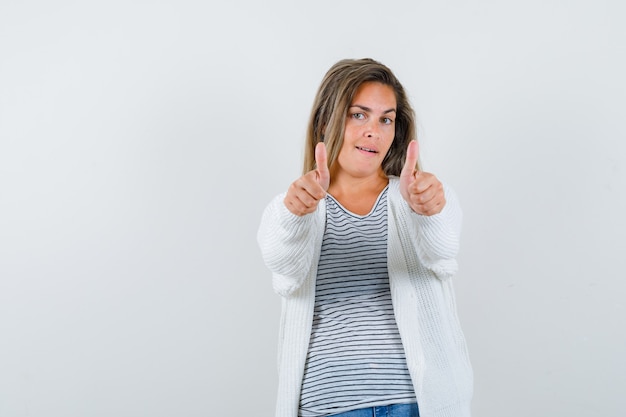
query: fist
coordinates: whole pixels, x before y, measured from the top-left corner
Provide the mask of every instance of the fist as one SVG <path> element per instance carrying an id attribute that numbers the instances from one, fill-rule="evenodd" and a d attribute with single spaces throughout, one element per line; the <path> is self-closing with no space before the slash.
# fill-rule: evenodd
<path id="1" fill-rule="evenodd" d="M 301 216 L 311 213 L 315 211 L 320 200 L 325 197 L 330 183 L 330 175 L 327 163 L 327 154 L 325 144 L 320 142 L 316 145 L 315 152 L 316 169 L 308 172 L 290 185 L 284 200 L 285 205 L 289 211 L 296 215 Z"/>
<path id="2" fill-rule="evenodd" d="M 400 189 L 403 197 L 415 213 L 428 216 L 440 213 L 444 207 L 446 202 L 442 183 L 431 173 L 419 171 L 415 169 L 418 157 L 418 146 L 417 142 L 413 141 L 408 145 L 406 161 L 400 176 Z"/>

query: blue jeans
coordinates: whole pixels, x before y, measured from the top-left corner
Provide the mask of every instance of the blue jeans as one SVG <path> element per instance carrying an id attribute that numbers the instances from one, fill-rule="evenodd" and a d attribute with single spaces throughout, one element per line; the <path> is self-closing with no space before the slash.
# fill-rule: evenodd
<path id="1" fill-rule="evenodd" d="M 410 404 L 397 404 L 385 406 L 372 407 L 354 410 L 342 413 L 332 415 L 331 417 L 419 417 L 418 405 L 415 403 Z"/>

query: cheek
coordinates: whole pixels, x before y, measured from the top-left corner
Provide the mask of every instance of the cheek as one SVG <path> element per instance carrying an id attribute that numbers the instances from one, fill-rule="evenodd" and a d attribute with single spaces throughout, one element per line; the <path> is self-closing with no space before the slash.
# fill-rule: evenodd
<path id="1" fill-rule="evenodd" d="M 391 137 L 386 138 L 387 142 L 387 152 L 384 153 L 386 154 L 390 150 L 394 141 L 395 134 L 393 134 L 389 136 Z"/>
<path id="2" fill-rule="evenodd" d="M 343 142 L 339 150 L 338 157 L 339 158 L 341 158 L 346 153 L 346 149 L 352 147 L 351 141 L 348 138 L 347 131 L 346 134 L 344 136 Z"/>
<path id="3" fill-rule="evenodd" d="M 359 127 L 352 124 L 347 124 L 344 131 L 344 142 L 345 140 L 345 139 L 349 139 L 357 135 L 358 135 Z"/>
<path id="4" fill-rule="evenodd" d="M 391 145 L 395 137 L 395 130 L 392 126 L 388 131 L 385 132 L 385 140 Z"/>

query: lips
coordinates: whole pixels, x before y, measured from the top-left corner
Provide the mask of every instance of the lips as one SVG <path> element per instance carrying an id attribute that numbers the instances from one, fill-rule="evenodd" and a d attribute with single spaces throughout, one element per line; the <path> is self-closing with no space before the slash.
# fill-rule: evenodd
<path id="1" fill-rule="evenodd" d="M 378 151 L 374 149 L 368 148 L 366 147 L 356 146 L 357 149 L 363 151 L 373 153 L 378 153 Z"/>

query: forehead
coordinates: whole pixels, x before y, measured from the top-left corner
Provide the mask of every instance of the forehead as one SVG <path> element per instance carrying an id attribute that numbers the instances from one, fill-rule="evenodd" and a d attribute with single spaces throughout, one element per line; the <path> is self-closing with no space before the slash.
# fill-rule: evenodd
<path id="1" fill-rule="evenodd" d="M 365 102 L 371 105 L 376 103 L 385 108 L 396 108 L 396 95 L 394 89 L 389 85 L 374 81 L 369 81 L 361 84 L 356 91 L 351 104 L 364 104 Z"/>

